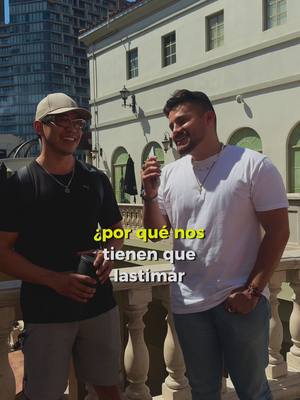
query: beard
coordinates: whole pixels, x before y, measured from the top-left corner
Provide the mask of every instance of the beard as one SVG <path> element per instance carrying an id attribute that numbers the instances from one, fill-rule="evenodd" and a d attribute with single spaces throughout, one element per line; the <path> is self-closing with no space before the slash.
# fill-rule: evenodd
<path id="1" fill-rule="evenodd" d="M 187 141 L 187 143 L 182 145 L 177 145 L 175 141 L 177 151 L 181 156 L 189 154 L 195 149 L 195 147 L 199 144 L 194 141 L 188 136 Z"/>

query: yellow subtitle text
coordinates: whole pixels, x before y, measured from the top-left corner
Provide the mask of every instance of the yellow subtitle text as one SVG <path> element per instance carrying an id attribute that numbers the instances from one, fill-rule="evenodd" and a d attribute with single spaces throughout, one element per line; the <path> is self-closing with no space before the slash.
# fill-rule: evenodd
<path id="1" fill-rule="evenodd" d="M 132 228 L 128 228 L 120 229 L 122 228 L 113 229 L 107 228 L 101 229 L 97 228 L 94 237 L 94 241 L 100 241 L 104 243 L 112 239 L 129 239 L 132 232 Z M 165 225 L 160 229 L 152 229 L 140 228 L 135 231 L 136 238 L 140 239 L 145 242 L 148 242 L 148 240 L 161 240 L 168 239 L 171 233 L 170 232 Z M 174 239 L 205 239 L 205 229 L 187 229 L 177 228 L 173 230 Z"/>

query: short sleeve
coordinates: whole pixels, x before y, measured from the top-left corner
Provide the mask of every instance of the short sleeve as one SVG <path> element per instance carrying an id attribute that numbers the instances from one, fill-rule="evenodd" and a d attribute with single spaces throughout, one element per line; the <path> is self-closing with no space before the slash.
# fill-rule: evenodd
<path id="1" fill-rule="evenodd" d="M 160 184 L 158 190 L 158 205 L 162 214 L 165 215 L 167 215 L 167 211 L 166 211 L 164 194 L 165 186 L 165 179 L 166 181 L 165 174 L 165 169 L 162 169 L 162 173 L 160 179 Z"/>
<path id="2" fill-rule="evenodd" d="M 103 173 L 101 177 L 103 186 L 103 192 L 104 192 L 102 205 L 101 214 L 99 221 L 100 225 L 104 228 L 108 228 L 122 220 L 122 218 L 115 196 L 110 182 L 107 176 Z"/>
<path id="3" fill-rule="evenodd" d="M 268 158 L 264 158 L 259 165 L 254 174 L 252 179 L 251 196 L 254 206 L 255 210 L 259 212 L 282 208 L 288 208 L 289 205 L 285 189 L 282 178 L 278 170 L 271 162 Z"/>
<path id="4" fill-rule="evenodd" d="M 22 194 L 21 188 L 21 184 L 16 173 L 9 178 L 4 182 L 0 183 L 0 231 L 13 232 L 20 232 L 22 228 L 24 212 L 24 200 Z"/>

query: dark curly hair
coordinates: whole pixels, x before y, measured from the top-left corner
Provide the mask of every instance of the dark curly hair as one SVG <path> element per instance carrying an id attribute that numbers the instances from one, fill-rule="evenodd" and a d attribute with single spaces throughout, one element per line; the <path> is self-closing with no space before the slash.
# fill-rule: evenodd
<path id="1" fill-rule="evenodd" d="M 198 91 L 190 91 L 186 89 L 182 89 L 176 91 L 167 101 L 163 109 L 164 114 L 168 117 L 170 112 L 179 105 L 187 102 L 197 104 L 201 106 L 204 111 L 214 111 L 212 104 L 208 97 L 205 93 Z"/>

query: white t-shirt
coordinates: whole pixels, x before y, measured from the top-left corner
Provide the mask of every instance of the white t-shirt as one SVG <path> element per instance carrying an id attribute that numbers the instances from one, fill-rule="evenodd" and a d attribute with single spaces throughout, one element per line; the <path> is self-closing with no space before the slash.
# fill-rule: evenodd
<path id="1" fill-rule="evenodd" d="M 158 200 L 161 212 L 169 218 L 172 228 L 195 229 L 205 229 L 205 239 L 174 239 L 174 250 L 193 250 L 197 255 L 196 261 L 175 261 L 173 269 L 177 272 L 186 272 L 183 282 L 176 282 L 171 284 L 172 311 L 176 313 L 191 313 L 207 310 L 223 302 L 234 288 L 244 285 L 254 265 L 261 241 L 261 229 L 255 211 L 264 211 L 288 207 L 288 201 L 282 179 L 278 171 L 266 156 L 251 150 L 235 146 L 227 145 L 222 152 L 207 159 L 193 163 L 190 154 L 164 167 L 162 171 Z M 202 192 L 199 191 L 199 183 L 205 180 Z M 268 288 L 263 292 L 268 297 Z"/>

